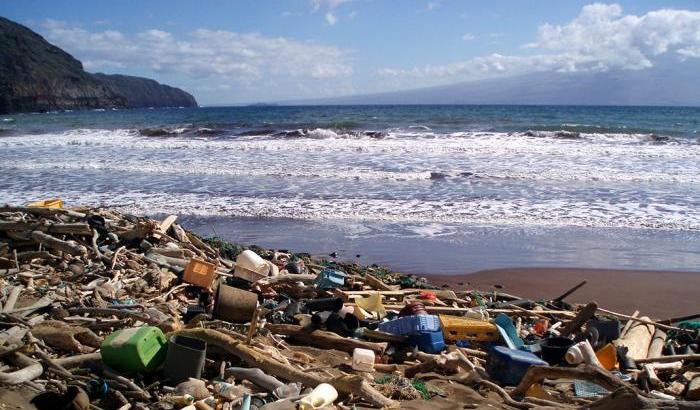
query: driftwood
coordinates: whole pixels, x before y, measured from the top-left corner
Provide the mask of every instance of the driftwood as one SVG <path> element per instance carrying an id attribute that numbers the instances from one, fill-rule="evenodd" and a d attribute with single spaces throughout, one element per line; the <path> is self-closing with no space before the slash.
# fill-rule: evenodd
<path id="1" fill-rule="evenodd" d="M 68 310 L 70 314 L 90 314 L 102 316 L 115 316 L 119 318 L 130 318 L 138 320 L 150 325 L 157 325 L 161 324 L 161 320 L 155 319 L 147 315 L 137 312 L 121 309 L 99 308 L 72 308 Z"/>
<path id="2" fill-rule="evenodd" d="M 13 372 L 4 372 L 0 371 L 0 384 L 14 385 L 30 381 L 42 375 L 44 370 L 41 364 L 20 353 L 14 353 L 13 358 L 17 365 L 23 366 L 22 368 Z"/>
<path id="3" fill-rule="evenodd" d="M 339 392 L 356 395 L 376 406 L 383 407 L 398 407 L 398 403 L 385 397 L 359 376 L 344 376 L 329 380 L 325 377 L 320 377 L 275 360 L 267 355 L 261 353 L 239 341 L 215 330 L 209 329 L 190 329 L 182 330 L 177 333 L 205 340 L 210 345 L 216 346 L 228 353 L 237 357 L 249 365 L 260 369 L 266 373 L 289 382 L 300 382 L 307 386 L 314 387 L 324 382 L 331 383 Z"/>
<path id="4" fill-rule="evenodd" d="M 298 342 L 307 344 L 311 346 L 327 349 L 334 349 L 350 353 L 356 348 L 369 349 L 380 355 L 387 349 L 387 343 L 380 343 L 368 342 L 350 338 L 345 338 L 331 332 L 320 330 L 313 330 L 296 325 L 278 324 L 269 324 L 265 327 L 275 334 L 286 335 Z"/>
<path id="5" fill-rule="evenodd" d="M 530 386 L 545 379 L 558 379 L 562 378 L 573 379 L 581 379 L 593 382 L 611 390 L 627 386 L 623 381 L 617 378 L 604 369 L 591 365 L 574 368 L 569 368 L 545 366 L 531 366 L 519 384 L 510 394 L 515 397 L 524 396 Z"/>
<path id="6" fill-rule="evenodd" d="M 633 389 L 629 387 L 620 387 L 608 395 L 584 407 L 585 409 L 598 410 L 640 409 L 638 410 L 649 409 L 674 410 L 696 410 L 700 409 L 700 402 L 661 400 L 656 400 L 647 398 L 640 395 Z"/>
<path id="7" fill-rule="evenodd" d="M 80 256 L 87 255 L 87 248 L 84 246 L 71 241 L 64 241 L 42 232 L 34 231 L 30 234 L 32 239 L 52 249 L 70 254 L 74 256 Z"/>
<path id="8" fill-rule="evenodd" d="M 364 275 L 363 279 L 366 284 L 372 287 L 377 290 L 385 291 L 389 291 L 396 290 L 392 286 L 385 284 L 383 281 L 368 273 Z"/>
<path id="9" fill-rule="evenodd" d="M 86 223 L 62 223 L 40 222 L 36 223 L 26 222 L 10 222 L 0 221 L 0 231 L 17 231 L 24 232 L 39 231 L 47 233 L 68 234 L 87 236 L 93 235 L 90 226 Z"/>
<path id="10" fill-rule="evenodd" d="M 579 330 L 587 321 L 593 317 L 598 308 L 597 302 L 590 302 L 585 306 L 577 313 L 575 318 L 564 326 L 564 327 L 560 332 L 561 337 L 567 337 L 573 333 Z"/>
<path id="11" fill-rule="evenodd" d="M 648 353 L 650 344 L 655 331 L 655 329 L 653 325 L 642 323 L 637 323 L 628 330 L 625 336 L 615 341 L 615 346 L 626 346 L 628 349 L 628 356 L 636 361 L 637 360 L 646 358 Z M 647 316 L 641 318 L 648 320 Z"/>
<path id="12" fill-rule="evenodd" d="M 648 357 L 643 359 L 635 360 L 636 362 L 641 364 L 644 363 L 653 363 L 651 362 L 663 363 L 679 361 L 700 361 L 700 354 L 684 354 L 682 355 L 674 355 L 654 357 Z"/>
<path id="13" fill-rule="evenodd" d="M 656 329 L 656 330 L 653 336 L 648 350 L 647 357 L 653 358 L 662 356 L 663 347 L 666 340 L 667 335 L 664 331 L 660 329 Z"/>

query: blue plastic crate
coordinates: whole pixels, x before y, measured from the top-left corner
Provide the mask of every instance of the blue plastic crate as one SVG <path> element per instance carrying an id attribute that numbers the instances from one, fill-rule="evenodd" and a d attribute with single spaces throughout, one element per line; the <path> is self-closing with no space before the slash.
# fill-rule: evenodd
<path id="1" fill-rule="evenodd" d="M 438 316 L 432 315 L 413 315 L 399 318 L 385 322 L 379 324 L 378 330 L 389 333 L 405 336 L 426 332 L 441 331 L 440 322 Z"/>
<path id="2" fill-rule="evenodd" d="M 344 285 L 346 275 L 344 272 L 332 269 L 324 268 L 319 274 L 315 280 L 316 286 L 322 289 L 332 289 L 340 287 Z"/>
<path id="3" fill-rule="evenodd" d="M 547 366 L 548 363 L 529 352 L 512 349 L 502 346 L 494 346 L 489 352 L 486 369 L 491 377 L 503 384 L 508 385 L 517 385 L 524 376 L 530 366 L 536 365 Z"/>
<path id="4" fill-rule="evenodd" d="M 422 352 L 434 354 L 438 353 L 445 349 L 444 337 L 442 331 L 438 330 L 439 331 L 424 332 L 408 336 L 409 342 L 412 346 L 416 346 Z"/>

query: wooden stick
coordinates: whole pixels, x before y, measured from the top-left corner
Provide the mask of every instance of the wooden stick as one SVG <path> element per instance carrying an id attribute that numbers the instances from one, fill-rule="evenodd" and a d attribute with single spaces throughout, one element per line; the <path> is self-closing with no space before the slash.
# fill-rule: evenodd
<path id="1" fill-rule="evenodd" d="M 666 330 L 672 330 L 690 333 L 694 333 L 695 331 L 691 329 L 686 329 L 663 324 L 651 320 L 647 317 L 638 318 L 633 316 L 626 315 L 610 311 L 602 308 L 598 308 L 599 311 L 610 315 L 629 320 L 650 325 Z"/>
<path id="2" fill-rule="evenodd" d="M 568 290 L 557 298 L 553 299 L 553 302 L 559 302 L 564 301 L 562 300 L 576 291 L 587 283 L 585 280 L 580 283 L 572 288 Z"/>
<path id="3" fill-rule="evenodd" d="M 147 315 L 136 312 L 121 309 L 99 308 L 70 308 L 68 310 L 70 314 L 92 314 L 102 316 L 115 316 L 121 318 L 132 318 L 141 321 L 150 325 L 158 325 L 162 322 Z"/>
<path id="4" fill-rule="evenodd" d="M 41 222 L 10 222 L 0 221 L 0 231 L 18 231 L 22 232 L 37 231 L 60 234 L 69 234 L 85 236 L 89 236 L 92 234 L 90 226 L 86 223 L 55 223 L 47 221 Z"/>
<path id="5" fill-rule="evenodd" d="M 672 325 L 673 323 L 695 319 L 700 318 L 700 314 L 692 314 L 694 315 L 690 315 L 679 317 L 671 318 L 659 321 L 658 322 L 658 323 Z"/>
<path id="6" fill-rule="evenodd" d="M 254 311 L 247 334 L 246 340 L 246 344 L 250 345 L 253 338 L 256 333 L 257 329 L 257 326 L 258 318 L 260 310 L 256 308 Z"/>
<path id="7" fill-rule="evenodd" d="M 636 362 L 641 364 L 646 363 L 656 362 L 660 363 L 671 362 L 682 360 L 693 361 L 700 361 L 700 354 L 685 354 L 681 355 L 672 355 L 656 357 L 648 357 L 643 359 L 635 360 Z"/>
<path id="8" fill-rule="evenodd" d="M 13 287 L 2 311 L 4 313 L 8 313 L 12 311 L 22 290 L 23 290 L 25 286 L 19 285 L 14 287 Z"/>
<path id="9" fill-rule="evenodd" d="M 36 231 L 31 232 L 32 239 L 47 246 L 52 249 L 70 254 L 76 256 L 87 255 L 87 249 L 82 245 L 61 240 L 45 233 Z"/>
<path id="10" fill-rule="evenodd" d="M 387 343 L 376 343 L 363 341 L 355 339 L 342 337 L 334 333 L 321 330 L 308 329 L 298 325 L 278 324 L 269 324 L 265 327 L 275 334 L 286 335 L 299 342 L 313 346 L 326 349 L 334 349 L 350 353 L 356 348 L 362 348 L 371 350 L 380 355 L 384 352 L 387 347 Z"/>
<path id="11" fill-rule="evenodd" d="M 620 333 L 620 337 L 623 337 L 627 332 L 633 323 L 633 320 L 628 320 L 624 327 L 623 328 Z M 632 318 L 637 318 L 640 312 L 637 310 L 636 309 L 631 317 Z"/>
<path id="12" fill-rule="evenodd" d="M 368 273 L 366 273 L 363 278 L 366 284 L 378 290 L 385 291 L 390 291 L 395 290 L 392 286 L 385 284 L 383 281 Z"/>
<path id="13" fill-rule="evenodd" d="M 598 308 L 597 302 L 590 302 L 585 306 L 577 313 L 575 318 L 564 326 L 564 327 L 560 332 L 561 337 L 567 337 L 580 329 L 582 325 L 592 318 Z"/>

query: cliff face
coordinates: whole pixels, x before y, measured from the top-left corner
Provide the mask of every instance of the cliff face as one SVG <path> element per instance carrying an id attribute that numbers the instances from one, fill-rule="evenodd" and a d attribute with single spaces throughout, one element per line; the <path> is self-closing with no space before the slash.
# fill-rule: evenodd
<path id="1" fill-rule="evenodd" d="M 193 96 L 186 92 L 180 89 L 166 85 L 162 85 L 154 80 L 145 78 L 115 74 L 109 75 L 98 73 L 93 76 L 101 81 L 108 89 L 116 94 L 125 96 L 127 106 L 132 107 L 151 107 L 162 106 L 163 102 L 167 102 L 167 106 L 183 107 L 196 107 L 197 103 Z"/>
<path id="2" fill-rule="evenodd" d="M 159 84 L 152 80 L 137 77 L 94 75 L 84 71 L 82 63 L 61 49 L 47 42 L 44 38 L 27 28 L 0 16 L 0 113 L 36 111 L 47 111 L 61 109 L 76 109 L 140 107 L 149 106 L 198 106 L 192 96 L 179 89 Z"/>

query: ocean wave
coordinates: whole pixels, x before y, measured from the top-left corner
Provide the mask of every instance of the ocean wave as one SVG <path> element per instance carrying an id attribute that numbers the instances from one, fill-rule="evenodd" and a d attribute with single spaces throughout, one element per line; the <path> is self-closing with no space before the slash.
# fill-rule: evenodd
<path id="1" fill-rule="evenodd" d="M 481 199 L 457 201 L 422 200 L 385 200 L 366 198 L 288 198 L 231 196 L 213 196 L 207 193 L 183 193 L 130 191 L 126 192 L 66 192 L 61 195 L 67 204 L 75 204 L 99 206 L 117 206 L 128 212 L 140 214 L 152 214 L 173 213 L 183 215 L 282 218 L 309 220 L 329 220 L 374 221 L 404 223 L 450 223 L 499 226 L 544 226 L 553 227 L 570 226 L 600 228 L 662 229 L 696 231 L 700 230 L 700 210 L 689 211 L 673 204 L 659 204 L 617 203 L 598 201 L 584 203 L 575 199 L 556 199 L 535 202 L 525 198 L 506 201 L 485 198 Z M 36 190 L 20 193 L 0 189 L 0 195 L 9 204 L 21 204 L 32 198 L 50 197 L 54 192 Z"/>

